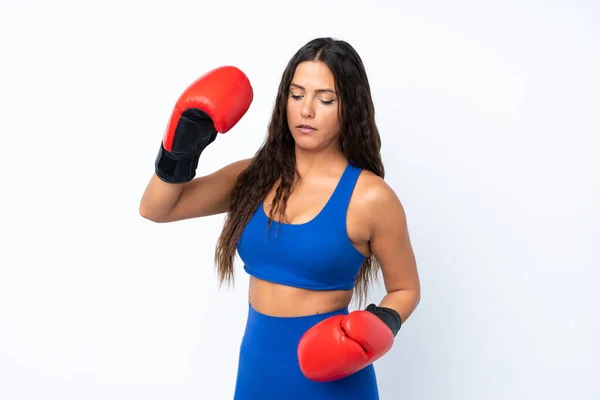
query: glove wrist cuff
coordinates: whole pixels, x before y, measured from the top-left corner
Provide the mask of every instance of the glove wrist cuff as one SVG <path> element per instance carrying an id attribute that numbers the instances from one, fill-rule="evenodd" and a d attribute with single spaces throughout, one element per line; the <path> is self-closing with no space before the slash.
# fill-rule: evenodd
<path id="1" fill-rule="evenodd" d="M 397 311 L 390 308 L 384 307 L 379 307 L 374 304 L 369 304 L 365 310 L 374 314 L 388 326 L 392 332 L 394 337 L 396 336 L 401 327 L 402 323 L 401 317 Z"/>
<path id="2" fill-rule="evenodd" d="M 155 161 L 155 174 L 163 181 L 169 183 L 185 183 L 191 181 L 195 176 L 200 154 L 175 154 L 166 150 L 162 142 Z"/>

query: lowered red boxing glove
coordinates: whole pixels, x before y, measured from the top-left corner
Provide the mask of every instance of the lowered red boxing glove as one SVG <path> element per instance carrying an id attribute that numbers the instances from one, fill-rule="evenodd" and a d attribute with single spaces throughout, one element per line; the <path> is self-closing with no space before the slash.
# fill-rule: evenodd
<path id="1" fill-rule="evenodd" d="M 373 312 L 360 310 L 346 315 L 338 315 L 325 319 L 311 328 L 301 337 L 298 347 L 298 359 L 301 371 L 309 379 L 319 382 L 325 382 L 340 379 L 353 374 L 374 362 L 390 350 L 393 344 L 395 335 L 400 327 L 399 317 L 389 318 L 390 323 L 397 326 L 393 331 L 391 327 Z M 386 309 L 385 313 L 389 315 L 390 311 L 396 314 L 394 310 Z M 366 309 L 378 309 L 373 304 Z"/>
<path id="2" fill-rule="evenodd" d="M 249 108 L 253 98 L 253 91 L 247 76 L 238 68 L 231 66 L 224 66 L 212 70 L 204 74 L 191 84 L 180 96 L 173 110 L 164 135 L 155 163 L 155 168 L 157 176 L 164 181 L 170 183 L 186 183 L 194 178 L 200 155 L 205 148 L 214 141 L 218 133 L 224 133 L 228 131 L 239 121 Z"/>

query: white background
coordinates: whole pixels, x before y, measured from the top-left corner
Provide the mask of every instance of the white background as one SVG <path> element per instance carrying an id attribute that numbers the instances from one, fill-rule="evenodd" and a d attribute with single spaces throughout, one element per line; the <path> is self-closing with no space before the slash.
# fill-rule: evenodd
<path id="1" fill-rule="evenodd" d="M 600 399 L 600 334 L 599 179 L 600 5 L 594 1 L 311 1 L 294 2 L 172 1 L 39 2 L 8 0 L 0 5 L 0 126 L 1 138 L 0 400 L 232 399 L 238 350 L 247 312 L 247 279 L 238 260 L 235 288 L 218 290 L 213 263 L 214 246 L 223 222 L 223 216 L 160 225 L 142 219 L 137 212 L 170 111 L 180 92 L 195 78 L 218 65 L 234 64 L 249 74 L 256 98 L 245 118 L 204 153 L 197 174 L 207 173 L 238 159 L 251 156 L 262 142 L 283 68 L 296 50 L 313 37 L 332 36 L 349 41 L 361 54 L 371 80 L 388 179 L 406 208 L 422 284 L 422 303 L 402 330 L 392 351 L 376 363 L 382 399 L 571 399 Z M 380 301 L 383 291 L 378 285 L 370 299 Z"/>

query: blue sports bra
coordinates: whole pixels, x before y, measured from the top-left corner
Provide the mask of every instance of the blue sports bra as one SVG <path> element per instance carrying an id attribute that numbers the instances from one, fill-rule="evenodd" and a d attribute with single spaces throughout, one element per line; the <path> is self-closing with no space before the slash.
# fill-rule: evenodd
<path id="1" fill-rule="evenodd" d="M 248 223 L 237 244 L 238 253 L 244 264 L 244 269 L 248 274 L 264 280 L 295 287 L 317 290 L 351 290 L 354 286 L 355 280 L 366 257 L 355 248 L 347 235 L 346 220 L 348 205 L 361 170 L 349 163 L 325 206 L 317 216 L 307 223 L 297 224 L 280 223 L 273 221 L 267 233 L 268 218 L 262 200 Z"/>

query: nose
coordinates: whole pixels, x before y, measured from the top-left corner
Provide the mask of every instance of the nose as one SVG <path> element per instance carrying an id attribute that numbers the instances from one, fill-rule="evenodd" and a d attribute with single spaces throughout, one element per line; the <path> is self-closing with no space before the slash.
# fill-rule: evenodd
<path id="1" fill-rule="evenodd" d="M 301 109 L 301 116 L 304 118 L 310 118 L 314 117 L 314 110 L 312 106 L 312 101 L 311 103 L 310 99 L 306 98 L 303 103 Z"/>

